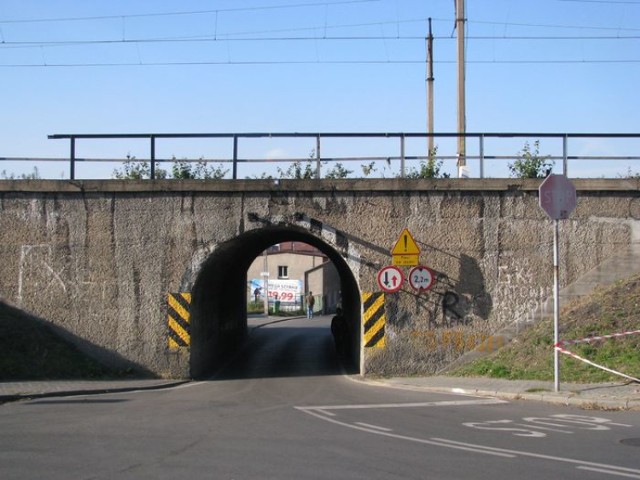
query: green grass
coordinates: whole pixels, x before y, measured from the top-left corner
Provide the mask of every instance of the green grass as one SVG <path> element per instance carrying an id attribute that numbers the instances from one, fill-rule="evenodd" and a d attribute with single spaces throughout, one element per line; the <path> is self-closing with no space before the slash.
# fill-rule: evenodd
<path id="1" fill-rule="evenodd" d="M 588 297 L 575 302 L 563 309 L 560 318 L 560 340 L 570 340 L 640 329 L 640 276 L 636 276 L 606 289 L 600 289 Z M 553 380 L 553 320 L 545 320 L 526 330 L 508 345 L 493 354 L 460 367 L 450 374 L 461 376 L 483 376 L 495 378 L 534 380 Z M 620 338 L 569 345 L 568 350 L 593 362 L 634 377 L 640 377 L 640 334 Z M 560 377 L 563 382 L 602 382 L 619 380 L 623 377 L 611 374 L 561 353 L 560 358 Z"/>

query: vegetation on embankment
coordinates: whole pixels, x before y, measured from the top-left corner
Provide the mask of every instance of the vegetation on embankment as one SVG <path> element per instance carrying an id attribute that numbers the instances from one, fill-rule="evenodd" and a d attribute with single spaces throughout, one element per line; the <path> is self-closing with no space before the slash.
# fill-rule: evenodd
<path id="1" fill-rule="evenodd" d="M 610 287 L 597 289 L 593 294 L 575 301 L 563 308 L 560 317 L 559 340 L 575 340 L 629 331 L 640 330 L 640 276 L 635 276 Z M 495 378 L 518 379 L 553 380 L 553 320 L 549 319 L 538 323 L 520 334 L 508 345 L 492 354 L 462 366 L 449 374 L 461 376 L 486 376 Z M 595 363 L 636 378 L 640 378 L 640 333 L 617 338 L 575 344 L 565 347 L 570 351 Z M 560 354 L 560 377 L 562 381 L 575 382 L 600 382 L 625 380 L 621 377 L 613 375 L 566 355 Z"/>

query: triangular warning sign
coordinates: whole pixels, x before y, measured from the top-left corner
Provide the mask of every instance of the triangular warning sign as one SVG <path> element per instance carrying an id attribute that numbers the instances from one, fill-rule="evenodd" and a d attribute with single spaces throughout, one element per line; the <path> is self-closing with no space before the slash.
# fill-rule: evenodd
<path id="1" fill-rule="evenodd" d="M 400 235 L 393 248 L 391 252 L 393 256 L 394 255 L 417 255 L 421 252 L 419 248 L 408 229 L 405 228 Z"/>

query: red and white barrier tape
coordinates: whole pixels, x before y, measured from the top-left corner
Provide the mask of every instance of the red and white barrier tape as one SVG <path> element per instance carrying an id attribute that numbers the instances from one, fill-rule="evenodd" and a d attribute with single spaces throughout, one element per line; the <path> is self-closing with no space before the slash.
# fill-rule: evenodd
<path id="1" fill-rule="evenodd" d="M 640 383 L 640 379 L 616 371 L 595 363 L 580 356 L 564 348 L 564 346 L 581 343 L 590 343 L 596 341 L 622 337 L 635 334 L 639 334 L 640 330 L 634 330 L 636 331 L 631 331 L 607 335 L 587 338 L 579 340 L 567 340 L 559 342 L 553 347 L 560 352 L 570 356 L 590 365 L 608 372 L 628 379 Z"/>

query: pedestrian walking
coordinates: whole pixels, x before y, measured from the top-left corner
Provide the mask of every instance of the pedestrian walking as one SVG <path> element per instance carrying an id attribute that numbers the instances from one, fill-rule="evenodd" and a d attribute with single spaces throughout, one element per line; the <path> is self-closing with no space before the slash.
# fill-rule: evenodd
<path id="1" fill-rule="evenodd" d="M 313 310 L 315 302 L 315 299 L 311 290 L 309 293 L 307 297 L 307 318 L 312 320 L 313 316 Z"/>

